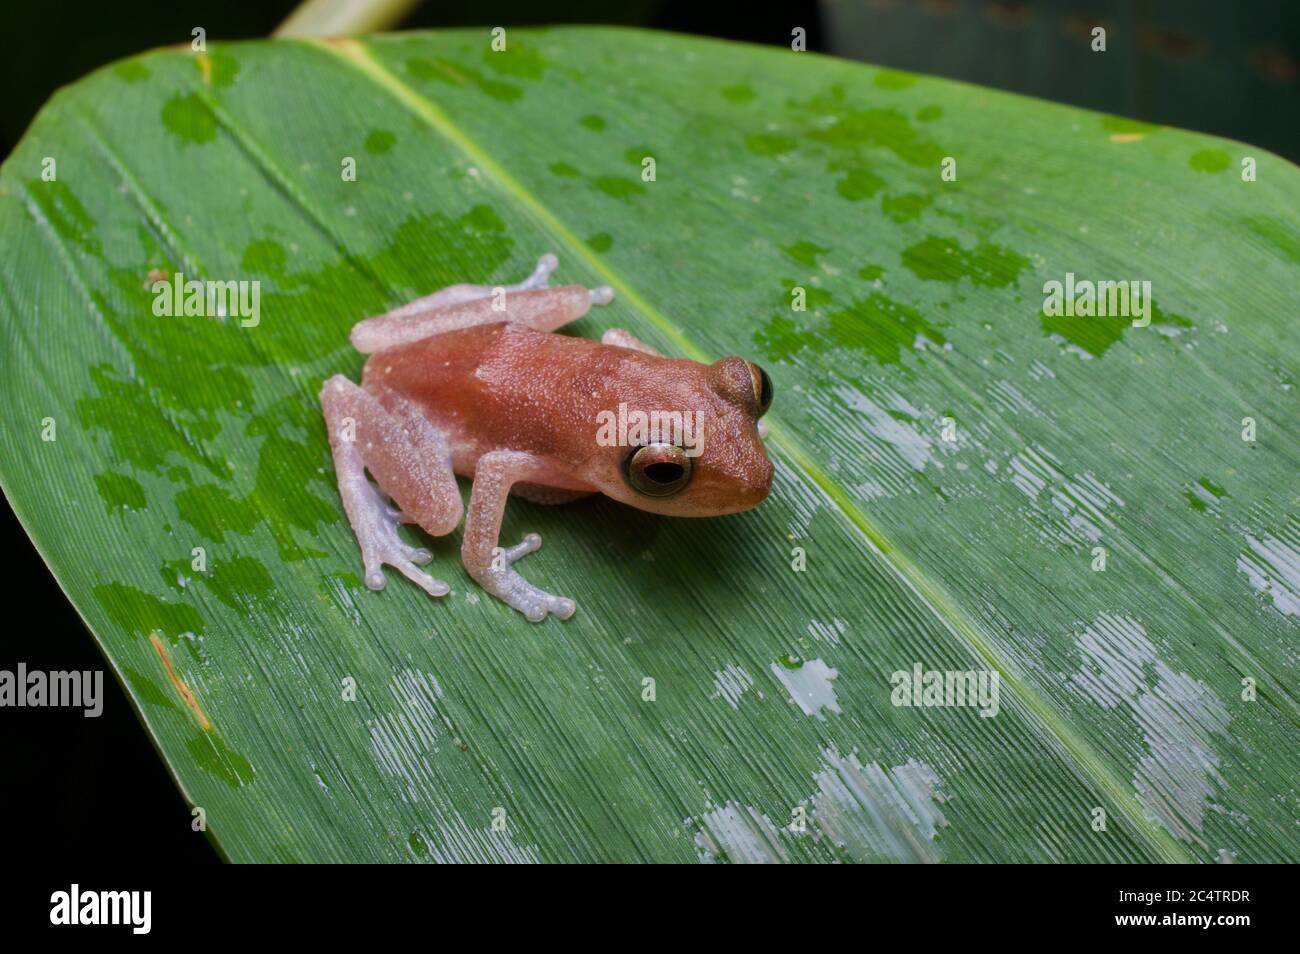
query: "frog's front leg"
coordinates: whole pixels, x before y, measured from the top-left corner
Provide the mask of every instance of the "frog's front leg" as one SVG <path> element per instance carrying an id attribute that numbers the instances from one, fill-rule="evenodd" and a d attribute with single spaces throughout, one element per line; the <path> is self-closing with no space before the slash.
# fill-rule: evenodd
<path id="1" fill-rule="evenodd" d="M 520 544 L 502 550 L 498 545 L 503 514 L 511 487 L 516 482 L 546 479 L 543 462 L 528 453 L 509 451 L 492 451 L 479 458 L 476 466 L 462 546 L 462 558 L 467 571 L 487 591 L 523 614 L 531 622 L 541 622 L 549 612 L 562 620 L 571 617 L 577 608 L 571 599 L 555 596 L 527 583 L 512 566 L 514 562 L 539 548 L 542 540 L 538 534 L 529 533 Z"/>
<path id="2" fill-rule="evenodd" d="M 432 559 L 430 552 L 404 543 L 397 534 L 398 524 L 412 521 L 434 536 L 446 535 L 458 525 L 464 511 L 446 441 L 416 409 L 394 398 L 392 408 L 340 374 L 326 380 L 320 395 L 334 459 L 340 495 L 362 552 L 366 585 L 375 591 L 384 587 L 382 565 L 388 563 L 433 596 L 445 596 L 451 588 L 416 568 Z M 365 476 L 367 468 L 375 478 L 383 494 Z M 400 512 L 389 507 L 385 494 L 399 506 Z"/>

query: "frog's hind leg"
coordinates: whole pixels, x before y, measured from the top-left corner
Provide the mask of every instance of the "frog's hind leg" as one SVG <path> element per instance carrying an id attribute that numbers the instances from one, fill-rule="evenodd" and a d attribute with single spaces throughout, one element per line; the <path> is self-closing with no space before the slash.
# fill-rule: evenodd
<path id="1" fill-rule="evenodd" d="M 592 304 L 607 304 L 614 296 L 608 285 L 590 289 L 580 285 L 549 287 L 549 276 L 559 263 L 553 254 L 542 255 L 533 273 L 522 281 L 509 286 L 455 285 L 381 315 L 361 321 L 352 330 L 351 339 L 355 348 L 362 353 L 374 353 L 446 332 L 482 324 L 510 321 L 543 331 L 551 331 L 586 314 Z"/>
<path id="2" fill-rule="evenodd" d="M 446 535 L 458 525 L 464 511 L 446 442 L 431 424 L 416 411 L 399 405 L 385 407 L 376 397 L 339 374 L 325 381 L 320 397 L 328 429 L 341 498 L 362 552 L 366 585 L 375 591 L 384 588 L 383 563 L 394 567 L 432 596 L 445 596 L 451 588 L 416 568 L 432 559 L 430 551 L 407 545 L 397 534 L 398 524 L 412 521 L 434 536 Z M 365 473 L 367 468 L 401 510 L 395 511 Z"/>

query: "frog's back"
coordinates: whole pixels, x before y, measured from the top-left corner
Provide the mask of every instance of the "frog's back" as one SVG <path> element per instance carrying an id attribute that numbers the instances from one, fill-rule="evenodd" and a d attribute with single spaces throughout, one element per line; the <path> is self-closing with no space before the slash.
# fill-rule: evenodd
<path id="1" fill-rule="evenodd" d="M 594 431 L 595 407 L 607 404 L 621 370 L 628 362 L 649 364 L 666 360 L 573 336 L 542 332 L 517 324 L 501 322 L 455 330 L 373 354 L 367 359 L 362 384 L 376 395 L 394 394 L 419 405 L 428 419 L 455 443 L 478 446 L 481 451 L 509 447 L 544 454 L 571 455 L 587 431 Z"/>

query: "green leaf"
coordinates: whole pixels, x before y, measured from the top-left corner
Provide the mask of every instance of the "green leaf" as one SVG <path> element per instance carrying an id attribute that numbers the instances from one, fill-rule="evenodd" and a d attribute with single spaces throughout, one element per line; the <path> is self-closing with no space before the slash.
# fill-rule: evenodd
<path id="1" fill-rule="evenodd" d="M 144 54 L 58 93 L 0 173 L 3 483 L 10 502 L 105 652 L 188 800 L 205 810 L 211 836 L 231 860 L 784 860 L 1295 861 L 1296 643 L 1300 598 L 1295 292 L 1300 274 L 1300 171 L 1253 147 L 811 55 L 622 30 L 510 31 L 508 52 L 492 53 L 484 30 L 320 43 L 266 42 Z M 737 353 L 764 364 L 776 385 L 770 449 L 778 470 L 772 497 L 754 512 L 713 520 L 663 520 L 598 498 L 556 508 L 511 502 L 503 539 L 538 530 L 548 542 L 524 575 L 579 604 L 573 620 L 533 626 L 474 586 L 458 563 L 459 534 L 430 543 L 454 594 L 436 602 L 399 578 L 371 594 L 338 499 L 316 392 L 327 375 L 360 373 L 347 331 L 356 321 L 453 282 L 517 280 L 545 250 L 559 254 L 562 280 L 614 286 L 616 301 L 573 326 L 586 337 L 620 325 L 671 354 L 706 360 Z M 260 280 L 261 322 L 153 315 L 151 279 L 177 272 L 203 280 Z M 1079 279 L 1151 281 L 1152 323 L 1050 315 L 1042 289 L 1070 272 Z M 894 705 L 892 676 L 916 669 L 997 673 L 998 708 Z"/>

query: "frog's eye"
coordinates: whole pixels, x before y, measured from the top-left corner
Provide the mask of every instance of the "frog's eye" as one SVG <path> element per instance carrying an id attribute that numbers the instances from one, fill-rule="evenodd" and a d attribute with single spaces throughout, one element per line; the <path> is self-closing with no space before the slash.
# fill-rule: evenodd
<path id="1" fill-rule="evenodd" d="M 770 378 L 766 372 L 756 364 L 750 363 L 749 368 L 756 402 L 758 410 L 758 417 L 762 417 L 770 408 L 773 397 L 773 386 Z"/>
<path id="2" fill-rule="evenodd" d="M 647 496 L 662 497 L 673 495 L 685 487 L 692 475 L 693 461 L 682 448 L 667 444 L 652 444 L 636 449 L 627 459 L 625 465 L 625 475 L 628 482 L 636 491 Z"/>

